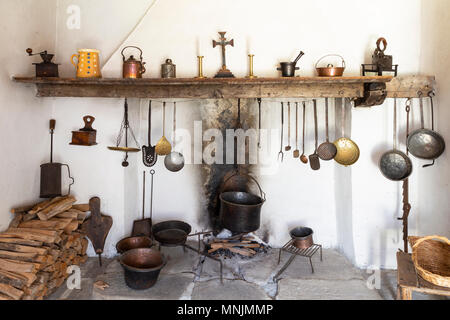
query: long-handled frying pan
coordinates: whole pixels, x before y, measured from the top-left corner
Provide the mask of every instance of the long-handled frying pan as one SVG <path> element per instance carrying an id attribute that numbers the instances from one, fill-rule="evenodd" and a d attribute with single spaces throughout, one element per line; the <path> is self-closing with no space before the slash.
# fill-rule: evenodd
<path id="1" fill-rule="evenodd" d="M 380 160 L 379 166 L 382 173 L 387 179 L 394 181 L 401 181 L 407 179 L 411 175 L 413 166 L 411 160 L 406 154 L 401 151 L 397 149 L 397 100 L 398 99 L 394 98 L 394 110 L 393 141 L 393 150 L 387 152 L 383 154 Z"/>
<path id="2" fill-rule="evenodd" d="M 425 129 L 424 123 L 423 100 L 421 93 L 419 93 L 421 122 L 421 128 L 415 131 L 409 135 L 408 140 L 408 149 L 411 154 L 417 158 L 427 160 L 433 160 L 433 165 L 435 160 L 441 156 L 445 150 L 445 142 L 442 136 L 433 130 Z M 434 109 L 433 102 L 431 94 L 430 95 L 432 112 L 434 115 Z M 432 127 L 434 130 L 434 122 Z"/>

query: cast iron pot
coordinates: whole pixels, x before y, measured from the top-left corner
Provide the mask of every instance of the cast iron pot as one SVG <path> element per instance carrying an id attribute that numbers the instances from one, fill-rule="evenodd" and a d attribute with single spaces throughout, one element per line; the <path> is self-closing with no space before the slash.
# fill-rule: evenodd
<path id="1" fill-rule="evenodd" d="M 151 248 L 140 248 L 129 250 L 121 255 L 120 262 L 125 272 L 125 281 L 128 287 L 137 290 L 144 290 L 150 288 L 156 283 L 161 270 L 165 264 L 163 257 L 158 250 Z"/>
<path id="2" fill-rule="evenodd" d="M 127 251 L 134 249 L 145 248 L 149 248 L 152 246 L 153 242 L 150 237 L 142 236 L 137 236 L 135 237 L 128 237 L 121 240 L 116 244 L 116 249 L 119 254 L 121 254 Z"/>
<path id="3" fill-rule="evenodd" d="M 258 230 L 260 226 L 260 220 L 261 208 L 266 200 L 265 195 L 256 179 L 249 175 L 243 174 L 245 176 L 253 180 L 257 185 L 260 191 L 260 197 L 246 192 L 222 192 L 219 197 L 221 202 L 220 213 L 220 218 L 222 227 L 236 233 L 249 233 Z M 224 183 L 224 186 L 233 177 L 240 174 L 236 173 L 228 178 Z"/>
<path id="4" fill-rule="evenodd" d="M 290 231 L 290 235 L 293 240 L 293 244 L 296 248 L 303 249 L 307 249 L 311 247 L 314 243 L 313 238 L 313 231 L 311 228 L 303 227 L 298 227 Z"/>

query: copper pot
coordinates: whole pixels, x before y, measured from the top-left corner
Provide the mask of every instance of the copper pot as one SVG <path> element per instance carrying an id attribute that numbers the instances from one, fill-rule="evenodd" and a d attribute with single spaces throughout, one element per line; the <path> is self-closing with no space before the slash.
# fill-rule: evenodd
<path id="1" fill-rule="evenodd" d="M 314 243 L 313 238 L 313 230 L 309 228 L 305 227 L 298 227 L 290 231 L 290 235 L 293 240 L 293 244 L 296 248 L 301 249 L 307 249 L 311 247 Z"/>
<path id="2" fill-rule="evenodd" d="M 319 77 L 342 77 L 346 67 L 345 60 L 339 55 L 334 54 L 330 54 L 323 57 L 316 63 L 315 67 Z M 340 67 L 336 67 L 335 68 L 333 64 L 327 64 L 327 67 L 318 67 L 319 63 L 320 62 L 325 58 L 330 56 L 334 56 L 339 57 L 342 59 L 342 66 Z"/>
<path id="3" fill-rule="evenodd" d="M 145 62 L 143 62 L 142 51 L 140 48 L 133 46 L 128 46 L 123 49 L 121 53 L 123 57 L 123 78 L 142 78 L 142 76 L 146 71 L 145 66 L 144 68 Z M 127 61 L 123 53 L 127 48 L 135 48 L 139 50 L 140 52 L 140 60 L 136 60 L 132 54 Z"/>

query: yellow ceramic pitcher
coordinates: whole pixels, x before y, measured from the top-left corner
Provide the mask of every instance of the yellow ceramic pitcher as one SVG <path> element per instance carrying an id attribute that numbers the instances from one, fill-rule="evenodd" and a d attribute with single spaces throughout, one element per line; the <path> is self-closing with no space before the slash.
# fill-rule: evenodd
<path id="1" fill-rule="evenodd" d="M 80 49 L 77 54 L 72 55 L 71 60 L 72 64 L 75 66 L 77 71 L 76 76 L 79 78 L 101 78 L 100 64 L 99 55 L 99 50 L 91 49 Z M 78 61 L 77 65 L 74 61 L 75 56 Z"/>

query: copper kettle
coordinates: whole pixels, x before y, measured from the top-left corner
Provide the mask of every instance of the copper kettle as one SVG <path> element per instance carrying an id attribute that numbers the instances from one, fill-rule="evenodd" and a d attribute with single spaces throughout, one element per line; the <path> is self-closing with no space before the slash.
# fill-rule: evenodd
<path id="1" fill-rule="evenodd" d="M 144 67 L 145 63 L 144 61 L 143 63 L 142 51 L 140 48 L 133 46 L 128 46 L 123 49 L 121 53 L 123 57 L 123 78 L 142 78 L 142 75 L 146 72 L 146 68 Z M 140 60 L 136 60 L 132 54 L 126 61 L 126 59 L 123 53 L 128 48 L 135 48 L 139 50 L 140 52 Z"/>

